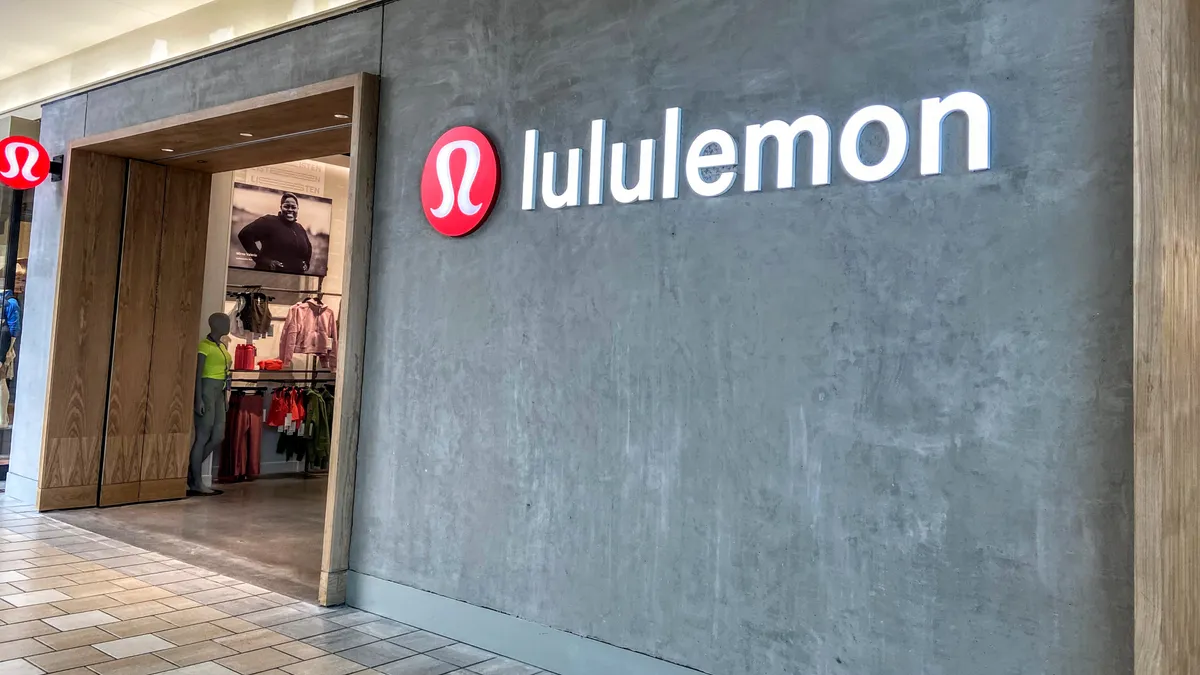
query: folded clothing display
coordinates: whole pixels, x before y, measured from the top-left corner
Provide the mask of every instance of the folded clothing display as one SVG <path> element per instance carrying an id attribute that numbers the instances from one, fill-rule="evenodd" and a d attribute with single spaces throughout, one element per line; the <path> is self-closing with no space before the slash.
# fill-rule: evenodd
<path id="1" fill-rule="evenodd" d="M 284 366 L 284 362 L 279 359 L 266 359 L 258 362 L 259 370 L 277 371 L 282 370 Z"/>

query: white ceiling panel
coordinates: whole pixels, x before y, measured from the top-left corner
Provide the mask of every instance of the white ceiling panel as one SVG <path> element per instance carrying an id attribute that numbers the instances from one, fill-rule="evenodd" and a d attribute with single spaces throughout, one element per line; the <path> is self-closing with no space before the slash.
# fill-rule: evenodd
<path id="1" fill-rule="evenodd" d="M 205 4 L 212 0 L 0 0 L 0 19 L 5 25 L 4 58 L 0 60 L 0 80 L 79 50 Z"/>

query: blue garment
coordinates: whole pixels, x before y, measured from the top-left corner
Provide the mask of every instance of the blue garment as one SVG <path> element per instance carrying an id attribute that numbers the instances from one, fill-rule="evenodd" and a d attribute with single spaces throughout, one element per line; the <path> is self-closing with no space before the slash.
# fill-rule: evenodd
<path id="1" fill-rule="evenodd" d="M 10 291 L 4 291 L 4 320 L 11 336 L 15 339 L 20 337 L 21 329 L 21 312 L 19 302 Z"/>

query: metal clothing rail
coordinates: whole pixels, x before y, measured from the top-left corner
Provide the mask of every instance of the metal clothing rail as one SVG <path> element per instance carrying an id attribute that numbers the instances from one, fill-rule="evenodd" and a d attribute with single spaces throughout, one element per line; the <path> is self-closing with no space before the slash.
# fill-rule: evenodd
<path id="1" fill-rule="evenodd" d="M 226 288 L 234 288 L 252 291 L 256 290 L 260 291 L 290 293 L 322 295 L 341 297 L 340 293 L 329 292 L 318 289 L 292 289 L 260 286 L 256 285 L 236 284 L 228 284 Z"/>

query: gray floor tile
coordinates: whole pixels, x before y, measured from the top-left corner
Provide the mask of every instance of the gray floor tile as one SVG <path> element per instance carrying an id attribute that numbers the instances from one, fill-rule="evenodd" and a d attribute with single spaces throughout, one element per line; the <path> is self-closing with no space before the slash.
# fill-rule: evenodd
<path id="1" fill-rule="evenodd" d="M 423 655 L 418 655 L 376 668 L 376 670 L 387 675 L 443 675 L 458 669 L 457 666 Z"/>
<path id="2" fill-rule="evenodd" d="M 355 629 L 382 639 L 389 639 L 417 631 L 417 628 L 404 624 L 388 620 L 378 620 L 353 626 Z"/>
<path id="3" fill-rule="evenodd" d="M 379 638 L 348 628 L 302 640 L 307 644 L 331 653 L 335 653 L 376 642 Z"/>
<path id="4" fill-rule="evenodd" d="M 284 667 L 283 670 L 293 675 L 348 675 L 362 670 L 361 665 L 335 655 L 329 655 L 316 659 L 297 663 Z"/>
<path id="5" fill-rule="evenodd" d="M 309 616 L 293 608 L 287 607 L 276 607 L 274 608 L 242 615 L 240 618 L 251 623 L 266 627 L 298 621 L 308 617 Z"/>
<path id="6" fill-rule="evenodd" d="M 464 643 L 459 643 L 428 652 L 427 655 L 462 667 L 468 667 L 489 660 L 497 655 Z"/>
<path id="7" fill-rule="evenodd" d="M 417 652 L 426 652 L 453 644 L 455 641 L 441 636 L 424 631 L 417 631 L 389 640 L 390 642 Z"/>
<path id="8" fill-rule="evenodd" d="M 469 667 L 471 671 L 480 675 L 534 675 L 541 672 L 539 668 L 514 660 L 499 656 L 489 660 Z"/>
<path id="9" fill-rule="evenodd" d="M 415 655 L 413 651 L 388 642 L 376 642 L 340 652 L 339 656 L 352 660 L 368 668 L 372 668 L 397 661 Z"/>
<path id="10" fill-rule="evenodd" d="M 311 617 L 306 619 L 271 627 L 277 632 L 295 639 L 304 639 L 331 632 L 342 630 L 344 626 L 316 617 Z"/>

